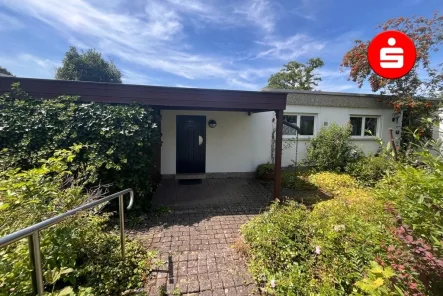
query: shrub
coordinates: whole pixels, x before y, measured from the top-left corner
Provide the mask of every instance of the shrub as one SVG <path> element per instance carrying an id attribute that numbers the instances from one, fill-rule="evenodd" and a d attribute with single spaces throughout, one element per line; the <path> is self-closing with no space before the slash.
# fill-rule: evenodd
<path id="1" fill-rule="evenodd" d="M 443 252 L 443 162 L 441 159 L 428 154 L 422 160 L 427 164 L 428 168 L 418 168 L 408 165 L 399 165 L 395 174 L 386 178 L 377 187 L 377 192 L 379 197 L 386 202 L 393 203 L 402 219 L 403 223 L 411 227 L 415 235 L 424 239 L 436 249 L 441 256 Z"/>
<path id="2" fill-rule="evenodd" d="M 297 205 L 292 201 L 288 205 L 282 206 L 278 204 L 272 204 L 270 210 L 252 219 L 242 227 L 242 231 L 245 241 L 248 245 L 250 260 L 250 269 L 256 280 L 265 291 L 269 292 L 273 291 L 271 284 L 272 279 L 277 282 L 276 291 L 284 295 L 289 289 L 289 282 L 294 280 L 294 285 L 301 286 L 309 281 L 311 266 L 315 259 L 310 244 L 310 235 L 306 223 L 307 217 L 309 213 L 304 206 Z M 292 273 L 299 276 L 297 279 L 288 277 Z"/>
<path id="3" fill-rule="evenodd" d="M 327 186 L 328 190 L 333 188 L 336 198 L 318 203 L 311 212 L 305 207 L 291 202 L 287 204 L 274 204 L 270 211 L 256 217 L 242 227 L 242 233 L 247 244 L 250 258 L 250 268 L 256 280 L 264 291 L 270 294 L 287 295 L 350 295 L 355 288 L 354 284 L 363 278 L 368 265 L 377 258 L 385 258 L 386 251 L 381 246 L 385 244 L 395 244 L 393 236 L 389 230 L 392 224 L 391 216 L 383 210 L 383 203 L 373 198 L 371 192 L 358 188 L 355 180 L 348 176 L 335 174 L 338 184 L 343 184 L 351 192 L 340 191 L 334 182 L 334 186 Z M 325 174 L 331 179 L 334 174 Z"/>
<path id="4" fill-rule="evenodd" d="M 142 286 L 143 278 L 153 266 L 153 253 L 144 251 L 141 245 L 134 241 L 127 241 L 127 258 L 124 262 L 120 257 L 120 236 L 115 232 L 106 230 L 109 214 L 99 216 L 92 211 L 79 213 L 56 225 L 40 232 L 45 288 L 48 292 L 65 289 L 86 295 L 117 295 L 128 289 Z M 68 168 L 75 158 L 74 151 L 79 151 L 82 146 L 77 146 L 70 150 L 59 150 L 39 167 L 28 170 L 11 168 L 5 169 L 5 162 L 0 163 L 3 169 L 0 173 L 0 237 L 71 209 L 100 195 L 90 196 L 84 194 L 83 182 L 89 178 L 89 172 L 79 171 L 75 179 Z M 27 295 L 32 294 L 28 253 L 28 246 L 26 240 L 22 240 L 0 250 L 0 295 Z"/>
<path id="5" fill-rule="evenodd" d="M 282 179 L 282 186 L 288 188 L 294 188 L 298 190 L 316 190 L 317 188 L 315 185 L 309 182 L 303 177 L 296 173 L 292 172 L 282 172 L 281 181 Z"/>
<path id="6" fill-rule="evenodd" d="M 394 166 L 391 159 L 384 157 L 379 157 L 370 156 L 362 158 L 356 162 L 350 163 L 346 168 L 346 172 L 357 179 L 358 182 L 363 185 L 373 187 L 374 185 L 388 174 L 394 170 Z"/>
<path id="7" fill-rule="evenodd" d="M 257 176 L 260 180 L 261 179 L 266 177 L 266 175 L 270 175 L 274 174 L 274 164 L 268 163 L 264 164 L 262 164 L 257 167 Z"/>
<path id="8" fill-rule="evenodd" d="M 344 126 L 340 126 L 334 123 L 327 127 L 322 127 L 319 133 L 315 137 L 311 139 L 307 149 L 307 162 L 315 166 L 318 171 L 328 171 L 343 172 L 349 163 L 357 161 L 362 155 L 361 150 L 351 142 L 351 133 L 352 129 L 350 125 Z"/>
<path id="9" fill-rule="evenodd" d="M 357 188 L 358 184 L 354 178 L 348 175 L 344 174 L 340 174 L 328 172 L 323 172 L 321 173 L 314 174 L 308 177 L 309 181 L 324 191 L 333 195 L 337 195 L 341 193 L 345 193 L 351 188 Z"/>
<path id="10" fill-rule="evenodd" d="M 145 199 L 139 197 L 149 197 L 152 190 L 152 184 L 150 180 L 152 169 L 153 146 L 159 143 L 160 139 L 159 131 L 156 123 L 158 119 L 154 113 L 149 107 L 136 105 L 119 105 L 92 103 L 81 103 L 74 97 L 65 96 L 49 99 L 34 99 L 14 84 L 11 93 L 0 94 L 0 150 L 7 148 L 8 161 L 12 167 L 27 169 L 39 166 L 39 159 L 50 157 L 58 149 L 66 149 L 76 143 L 83 143 L 84 147 L 70 165 L 70 170 L 74 172 L 84 170 L 97 173 L 89 176 L 88 184 L 112 184 L 111 190 L 115 191 L 127 188 L 133 188 L 139 198 L 137 203 Z"/>

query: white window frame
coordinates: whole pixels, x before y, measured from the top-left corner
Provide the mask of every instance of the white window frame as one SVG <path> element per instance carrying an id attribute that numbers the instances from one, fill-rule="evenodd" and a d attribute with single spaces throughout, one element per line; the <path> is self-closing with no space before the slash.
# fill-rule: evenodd
<path id="1" fill-rule="evenodd" d="M 313 135 L 299 135 L 298 138 L 301 139 L 308 139 L 313 137 L 316 135 L 317 131 L 318 114 L 314 113 L 284 113 L 284 116 L 297 116 L 297 121 L 296 125 L 300 127 L 300 124 L 301 116 L 314 116 L 314 122 Z M 283 139 L 294 139 L 298 136 L 294 135 L 284 135 L 283 133 Z"/>
<path id="2" fill-rule="evenodd" d="M 362 118 L 362 126 L 361 130 L 360 135 L 353 135 L 350 137 L 357 139 L 370 139 L 374 137 L 378 137 L 380 136 L 381 124 L 381 116 L 379 115 L 364 115 L 352 114 L 350 115 L 349 116 L 349 123 L 351 118 L 351 117 L 355 117 Z M 365 135 L 365 131 L 366 131 L 365 127 L 366 123 L 366 118 L 373 118 L 377 119 L 376 133 L 372 135 Z"/>

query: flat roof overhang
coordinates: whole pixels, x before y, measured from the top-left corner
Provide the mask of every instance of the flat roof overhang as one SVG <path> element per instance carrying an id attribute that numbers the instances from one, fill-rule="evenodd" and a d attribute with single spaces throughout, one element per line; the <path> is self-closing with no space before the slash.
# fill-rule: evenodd
<path id="1" fill-rule="evenodd" d="M 285 110 L 287 93 L 277 92 L 245 91 L 228 90 L 170 87 L 139 85 L 59 80 L 12 77 L 0 77 L 0 93 L 10 92 L 12 83 L 19 82 L 23 90 L 36 98 L 50 98 L 62 95 L 80 96 L 79 101 L 90 102 L 124 104 L 137 103 L 149 105 L 154 108 L 167 109 L 212 110 L 255 112 Z"/>

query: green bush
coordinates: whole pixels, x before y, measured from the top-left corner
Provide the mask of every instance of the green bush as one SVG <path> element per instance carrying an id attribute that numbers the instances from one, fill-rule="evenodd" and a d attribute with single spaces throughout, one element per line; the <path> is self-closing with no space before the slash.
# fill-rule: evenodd
<path id="1" fill-rule="evenodd" d="M 252 219 L 242 227 L 242 233 L 246 242 L 249 247 L 250 265 L 250 269 L 257 282 L 268 292 L 272 292 L 271 281 L 277 281 L 276 291 L 282 293 L 281 295 L 291 295 L 284 292 L 289 291 L 289 283 L 284 284 L 279 281 L 288 281 L 291 273 L 299 276 L 294 285 L 298 287 L 308 283 L 310 276 L 311 265 L 314 264 L 315 258 L 309 243 L 310 241 L 310 234 L 306 222 L 309 213 L 305 207 L 297 205 L 292 202 L 285 206 L 281 206 L 278 204 L 272 204 L 270 210 Z"/>
<path id="2" fill-rule="evenodd" d="M 394 175 L 389 176 L 379 183 L 376 191 L 381 199 L 395 205 L 402 219 L 403 223 L 411 227 L 415 235 L 424 239 L 436 249 L 440 255 L 443 255 L 443 164 L 442 158 L 433 156 L 429 151 L 421 152 L 420 162 L 427 165 L 423 168 L 418 168 L 411 165 L 398 165 Z"/>
<path id="3" fill-rule="evenodd" d="M 29 169 L 38 166 L 40 159 L 49 157 L 58 149 L 66 149 L 76 143 L 81 143 L 85 146 L 70 165 L 70 170 L 74 172 L 85 170 L 96 173 L 89 176 L 88 184 L 112 184 L 111 191 L 116 191 L 130 187 L 134 189 L 139 198 L 137 204 L 149 197 L 152 191 L 151 175 L 153 171 L 152 165 L 153 147 L 160 142 L 160 134 L 157 125 L 158 118 L 149 107 L 136 105 L 120 105 L 79 102 L 75 97 L 63 96 L 50 99 L 39 99 L 31 97 L 19 88 L 17 84 L 12 87 L 12 92 L 0 95 L 0 150 L 7 148 L 7 157 L 11 166 Z"/>
<path id="4" fill-rule="evenodd" d="M 144 251 L 142 246 L 134 241 L 127 241 L 127 258 L 124 262 L 120 257 L 120 237 L 117 232 L 107 229 L 109 214 L 97 215 L 92 211 L 86 211 L 75 215 L 56 225 L 40 232 L 42 257 L 45 287 L 46 292 L 58 291 L 65 289 L 84 295 L 118 295 L 125 290 L 142 286 L 144 274 L 148 274 L 153 265 L 153 253 Z M 68 168 L 75 160 L 74 152 L 80 152 L 81 146 L 77 145 L 71 150 L 59 150 L 50 159 L 42 161 L 41 166 L 27 170 L 8 168 L 4 158 L 1 154 L 0 189 L 0 237 L 64 212 L 100 196 L 100 194 L 89 196 L 84 193 L 83 182 L 91 177 L 88 171 L 78 171 L 75 176 Z M 0 250 L 0 295 L 30 295 L 32 292 L 27 240 L 23 239 Z"/>
<path id="5" fill-rule="evenodd" d="M 242 227 L 242 233 L 248 246 L 251 271 L 260 287 L 269 294 L 286 295 L 349 295 L 356 289 L 354 284 L 363 279 L 370 262 L 386 256 L 386 252 L 382 245 L 396 244 L 390 231 L 393 223 L 390 215 L 384 211 L 384 204 L 373 197 L 370 191 L 357 188 L 357 183 L 350 176 L 336 175 L 337 182 L 324 188 L 333 189 L 335 194 L 334 199 L 318 203 L 311 211 L 304 207 L 291 202 L 287 204 L 274 204 L 269 211 L 251 220 Z M 348 190 L 337 190 L 337 184 L 344 185 Z M 328 173 L 329 178 L 333 179 L 332 174 Z"/>
<path id="6" fill-rule="evenodd" d="M 337 195 L 342 194 L 348 192 L 352 188 L 358 188 L 358 184 L 354 178 L 348 175 L 344 174 L 340 174 L 328 172 L 320 172 L 322 173 L 317 173 L 309 176 L 308 179 L 311 183 L 315 185 L 324 191 L 333 195 Z"/>
<path id="7" fill-rule="evenodd" d="M 257 167 L 257 177 L 260 179 L 264 178 L 266 174 L 274 174 L 274 164 L 266 163 L 267 164 L 262 164 Z"/>
<path id="8" fill-rule="evenodd" d="M 350 125 L 344 126 L 340 126 L 334 123 L 327 127 L 322 127 L 319 133 L 315 137 L 310 140 L 307 150 L 307 161 L 309 165 L 314 165 L 315 169 L 319 171 L 328 171 L 343 172 L 348 164 L 357 161 L 362 155 L 361 150 L 351 142 L 351 133 L 352 129 Z"/>
<path id="9" fill-rule="evenodd" d="M 394 170 L 394 165 L 392 162 L 392 160 L 384 157 L 367 156 L 369 157 L 362 157 L 359 161 L 351 163 L 346 167 L 346 172 L 357 179 L 358 182 L 363 185 L 373 187 L 376 183 L 382 179 L 388 174 Z"/>
<path id="10" fill-rule="evenodd" d="M 316 190 L 317 188 L 315 185 L 307 181 L 304 177 L 299 175 L 298 173 L 290 172 L 282 172 L 281 181 L 282 179 L 282 186 L 288 188 L 294 188 L 298 190 Z"/>

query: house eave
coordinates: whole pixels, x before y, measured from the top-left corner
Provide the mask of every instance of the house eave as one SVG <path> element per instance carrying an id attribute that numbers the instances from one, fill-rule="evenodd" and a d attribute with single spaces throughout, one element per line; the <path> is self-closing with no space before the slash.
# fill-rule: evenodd
<path id="1" fill-rule="evenodd" d="M 43 79 L 24 78 L 16 77 L 0 77 L 0 93 L 9 92 L 11 88 L 11 83 L 19 82 L 22 88 L 33 97 L 40 98 L 52 98 L 61 95 L 79 96 L 79 101 L 121 104 L 125 104 L 138 103 L 160 108 L 186 108 L 239 111 L 249 111 L 254 112 L 284 110 L 286 107 L 286 94 L 279 92 L 246 91 L 190 88 L 155 86 L 108 83 Z"/>

